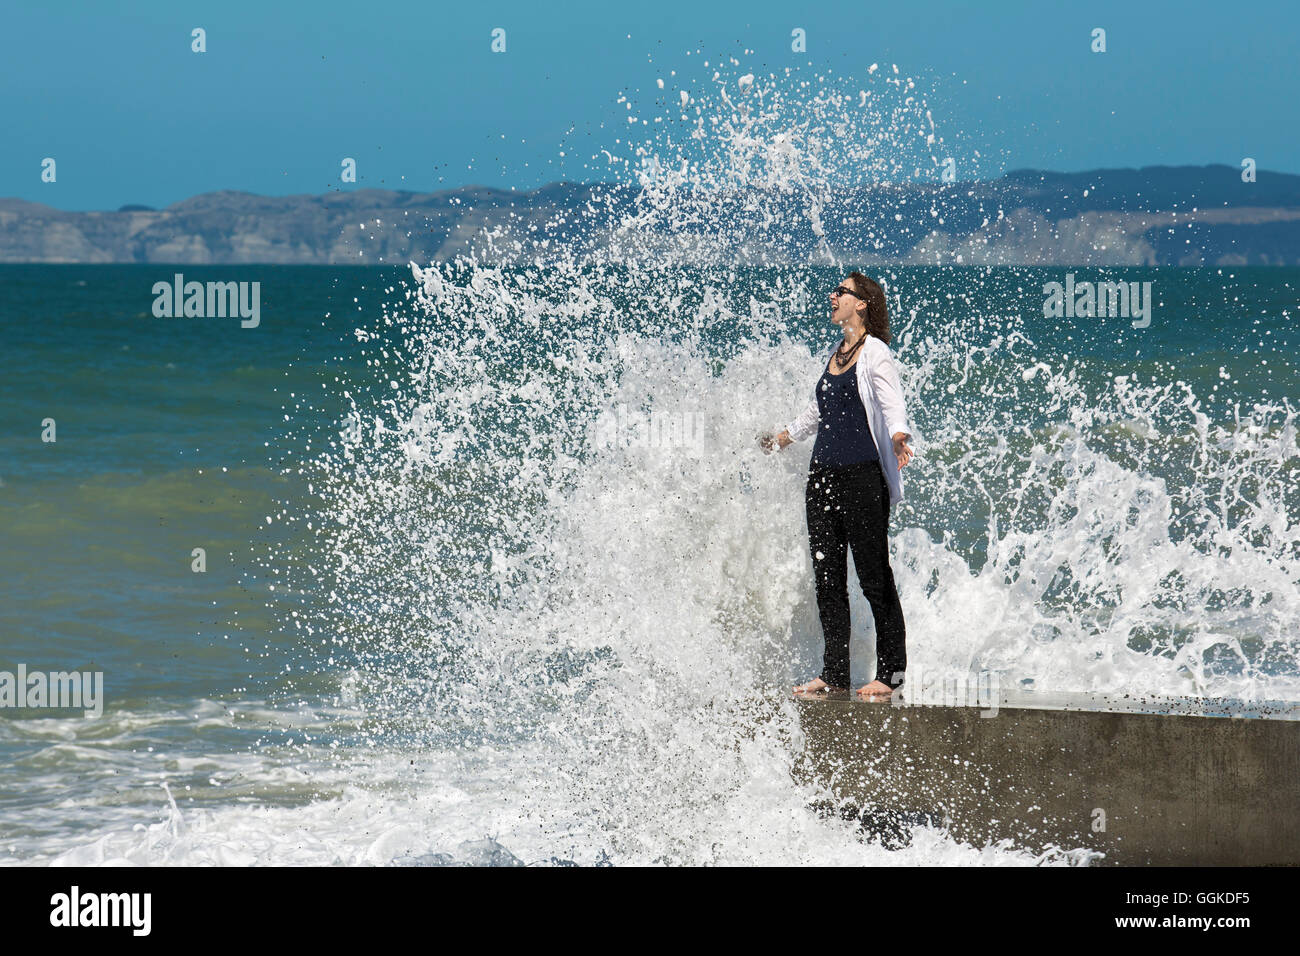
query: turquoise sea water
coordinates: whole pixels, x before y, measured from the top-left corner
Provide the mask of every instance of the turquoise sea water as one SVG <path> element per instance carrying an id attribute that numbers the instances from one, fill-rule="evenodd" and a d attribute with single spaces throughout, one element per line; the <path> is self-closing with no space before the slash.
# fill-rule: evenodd
<path id="1" fill-rule="evenodd" d="M 610 687 L 666 690 L 654 658 L 709 639 L 708 627 L 739 638 L 724 651 L 756 693 L 808 673 L 819 647 L 797 495 L 810 444 L 769 460 L 755 450 L 754 434 L 792 418 L 806 400 L 822 351 L 836 340 L 823 301 L 844 273 L 823 268 L 673 274 L 674 301 L 656 300 L 653 274 L 592 277 L 593 306 L 565 310 L 567 275 L 536 268 L 466 275 L 471 307 L 419 303 L 410 269 L 279 267 L 0 266 L 0 669 L 104 671 L 105 717 L 0 711 L 0 857 L 12 861 L 385 862 L 493 838 L 526 859 L 638 859 L 630 847 L 579 822 L 616 805 L 592 783 L 565 792 L 559 780 L 600 738 L 557 730 L 567 708 Z M 1153 692 L 1295 698 L 1300 692 L 1300 504 L 1295 429 L 1300 269 L 886 268 L 917 456 L 890 528 L 913 658 L 959 669 L 993 668 L 1030 685 L 1066 690 L 1129 685 Z M 708 445 L 650 455 L 591 446 L 592 397 L 706 418 Z M 151 286 L 178 271 L 188 279 L 261 283 L 261 325 L 245 330 L 235 318 L 154 318 Z M 1042 285 L 1074 278 L 1153 282 L 1155 305 L 1149 328 L 1120 317 L 1044 318 Z M 399 454 L 375 436 L 371 457 L 339 451 L 349 413 L 401 426 L 422 403 L 455 445 Z M 630 801 L 600 824 L 610 833 L 685 781 L 648 780 L 645 795 L 626 796 L 630 752 L 600 780 Z M 515 683 L 516 697 L 449 701 L 490 662 Z M 549 290 L 532 326 L 483 289 Z M 547 642 L 508 647 L 507 616 Z M 936 836 L 920 858 L 940 860 L 961 852 Z M 509 795 L 544 778 L 551 803 Z M 870 641 L 869 615 L 853 604 L 858 642 Z M 696 859 L 670 840 L 650 856 Z M 662 561 L 637 549 L 660 534 Z M 950 630 L 969 619 L 980 624 L 955 642 Z M 205 549 L 206 572 L 192 571 L 193 548 Z M 42 442 L 43 420 L 56 422 L 57 441 Z M 423 329 L 415 351 L 406 321 Z"/>

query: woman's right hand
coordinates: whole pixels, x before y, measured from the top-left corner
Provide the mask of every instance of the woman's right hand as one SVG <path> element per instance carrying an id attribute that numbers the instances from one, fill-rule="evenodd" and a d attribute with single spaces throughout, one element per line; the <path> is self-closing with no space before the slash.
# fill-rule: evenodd
<path id="1" fill-rule="evenodd" d="M 759 443 L 764 452 L 769 454 L 775 451 L 779 451 L 793 442 L 789 435 L 788 430 L 782 430 L 779 434 L 773 435 L 767 432 L 759 437 Z"/>

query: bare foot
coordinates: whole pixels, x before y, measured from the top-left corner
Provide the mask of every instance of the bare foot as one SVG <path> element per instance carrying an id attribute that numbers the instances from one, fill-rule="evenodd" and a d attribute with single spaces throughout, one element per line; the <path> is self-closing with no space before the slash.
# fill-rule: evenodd
<path id="1" fill-rule="evenodd" d="M 833 687 L 827 684 L 819 677 L 813 679 L 805 684 L 794 687 L 793 692 L 796 696 L 809 696 L 833 691 L 844 690 L 844 688 Z"/>
<path id="2" fill-rule="evenodd" d="M 857 693 L 859 696 L 869 700 L 887 700 L 892 696 L 893 690 L 886 684 L 879 680 L 874 680 L 870 684 L 858 689 Z"/>

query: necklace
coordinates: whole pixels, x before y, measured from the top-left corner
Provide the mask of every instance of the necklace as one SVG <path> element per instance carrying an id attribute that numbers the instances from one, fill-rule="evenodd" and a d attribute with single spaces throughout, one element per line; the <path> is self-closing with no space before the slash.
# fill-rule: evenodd
<path id="1" fill-rule="evenodd" d="M 855 354 L 862 344 L 866 337 L 865 329 L 851 348 L 845 351 L 845 346 L 847 343 L 847 339 L 842 340 L 840 345 L 834 354 L 834 359 L 842 368 L 852 361 Z"/>

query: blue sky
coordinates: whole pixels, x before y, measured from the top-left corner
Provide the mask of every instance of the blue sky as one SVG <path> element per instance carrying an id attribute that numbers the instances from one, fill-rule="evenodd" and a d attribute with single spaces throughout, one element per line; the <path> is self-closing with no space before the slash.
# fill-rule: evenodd
<path id="1" fill-rule="evenodd" d="M 588 159 L 624 132 L 627 114 L 619 95 L 653 102 L 658 77 L 706 79 L 719 56 L 736 56 L 757 74 L 794 65 L 853 77 L 875 61 L 929 82 L 936 124 L 955 139 L 981 149 L 983 161 L 963 163 L 963 175 L 995 176 L 1009 168 L 1080 169 L 1256 160 L 1261 170 L 1300 172 L 1300 124 L 1297 120 L 1299 5 L 1281 3 L 1129 2 L 839 3 L 698 2 L 604 3 L 271 2 L 53 2 L 7 5 L 0 17 L 0 193 L 67 209 L 113 209 L 128 202 L 160 206 L 200 193 L 226 188 L 276 195 L 374 187 L 426 191 L 471 183 L 526 190 L 551 181 L 611 178 Z M 339 186 L 340 158 L 357 159 L 358 183 Z M 1092 28 L 1107 29 L 1107 53 L 1089 50 Z M 507 53 L 490 52 L 492 28 L 506 29 Z M 191 52 L 193 27 L 207 30 L 207 53 Z M 791 29 L 806 30 L 807 53 L 791 52 Z M 56 159 L 57 181 L 41 182 L 43 158 Z"/>

